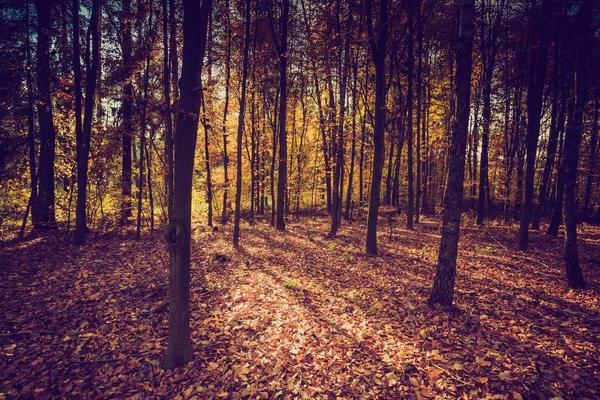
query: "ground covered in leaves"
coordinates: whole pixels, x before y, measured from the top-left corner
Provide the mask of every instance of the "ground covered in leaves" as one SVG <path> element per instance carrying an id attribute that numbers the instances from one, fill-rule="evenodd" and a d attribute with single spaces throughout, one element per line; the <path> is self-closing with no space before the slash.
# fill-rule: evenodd
<path id="1" fill-rule="evenodd" d="M 378 258 L 363 255 L 364 224 L 344 224 L 337 239 L 325 239 L 329 221 L 325 218 L 306 218 L 291 221 L 285 234 L 263 222 L 242 225 L 241 252 L 232 250 L 230 226 L 219 226 L 215 232 L 197 224 L 192 247 L 192 336 L 195 361 L 182 368 L 167 372 L 160 367 L 166 351 L 168 254 L 159 232 L 136 242 L 127 232 L 90 235 L 87 247 L 74 248 L 67 234 L 59 232 L 0 245 L 0 398 L 241 398 L 600 398 L 600 229 L 585 225 L 580 232 L 580 258 L 589 287 L 583 291 L 569 291 L 564 284 L 562 237 L 554 238 L 533 231 L 530 252 L 517 251 L 517 226 L 492 223 L 484 228 L 474 228 L 468 217 L 462 232 L 454 310 L 429 309 L 425 305 L 434 273 L 441 221 L 427 218 L 413 231 L 403 230 L 404 219 L 391 220 L 384 216 L 381 221 Z"/>

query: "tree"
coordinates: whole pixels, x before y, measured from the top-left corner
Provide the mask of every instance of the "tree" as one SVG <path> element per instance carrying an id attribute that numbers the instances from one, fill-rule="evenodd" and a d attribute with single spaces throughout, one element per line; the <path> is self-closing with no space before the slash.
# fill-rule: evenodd
<path id="1" fill-rule="evenodd" d="M 190 316 L 189 303 L 190 273 L 191 211 L 192 181 L 200 105 L 200 80 L 207 35 L 208 17 L 212 8 L 212 0 L 203 0 L 202 5 L 196 0 L 183 0 L 183 53 L 182 72 L 180 82 L 180 100 L 175 133 L 174 206 L 173 213 L 164 231 L 170 253 L 169 290 L 169 333 L 168 348 L 164 367 L 170 369 L 188 362 L 192 359 L 189 320 Z"/>
<path id="2" fill-rule="evenodd" d="M 50 83 L 52 79 L 52 75 L 50 63 L 50 38 L 52 26 L 51 19 L 51 11 L 54 0 L 34 0 L 38 18 L 37 43 L 37 78 L 38 100 L 38 115 L 40 146 L 40 152 L 38 170 L 39 189 L 37 203 L 38 210 L 37 212 L 38 218 L 34 226 L 37 229 L 56 229 L 55 206 L 55 182 L 54 178 L 56 135 L 53 118 L 53 109 Z"/>
<path id="3" fill-rule="evenodd" d="M 450 151 L 450 165 L 445 195 L 445 205 L 440 246 L 438 255 L 437 268 L 432 290 L 428 302 L 430 306 L 437 304 L 445 306 L 451 306 L 453 300 L 460 225 L 463 203 L 463 191 L 465 156 L 470 106 L 472 55 L 473 40 L 474 0 L 461 0 L 460 22 L 456 52 L 457 67 L 456 72 L 456 114 Z"/>
<path id="4" fill-rule="evenodd" d="M 248 68 L 248 58 L 250 38 L 250 10 L 251 0 L 246 0 L 245 9 L 245 32 L 241 88 L 240 109 L 238 119 L 237 144 L 237 161 L 236 184 L 236 201 L 234 219 L 233 244 L 236 249 L 239 248 L 240 222 L 241 199 L 242 181 L 242 142 L 244 126 L 247 84 Z"/>
<path id="5" fill-rule="evenodd" d="M 133 131 L 132 120 L 133 98 L 132 42 L 131 25 L 131 0 L 123 0 L 122 7 L 122 57 L 124 76 L 123 80 L 122 103 L 123 128 L 122 141 L 122 159 L 121 182 L 121 224 L 124 225 L 128 224 L 132 216 L 132 200 L 131 196 L 132 176 L 132 141 Z"/>
<path id="6" fill-rule="evenodd" d="M 565 239 L 565 263 L 568 286 L 573 289 L 583 288 L 586 284 L 579 263 L 577 241 L 577 221 L 578 215 L 577 208 L 576 189 L 580 146 L 583 128 L 583 115 L 587 99 L 587 89 L 588 51 L 591 33 L 591 25 L 593 5 L 593 0 L 583 0 L 580 5 L 575 24 L 577 38 L 575 72 L 575 87 L 571 95 L 575 97 L 573 116 L 568 122 L 565 136 L 564 205 L 564 214 L 566 234 Z"/>
<path id="7" fill-rule="evenodd" d="M 170 215 L 173 208 L 173 127 L 171 111 L 170 75 L 169 60 L 169 46 L 168 42 L 169 38 L 169 29 L 167 0 L 162 0 L 163 26 L 163 89 L 165 113 L 165 149 L 167 169 L 165 177 L 165 190 L 167 198 L 167 214 Z M 131 0 L 125 0 L 122 7 L 125 7 L 125 3 Z"/>
<path id="8" fill-rule="evenodd" d="M 366 255 L 377 255 L 377 223 L 380 200 L 380 195 L 385 145 L 384 139 L 386 119 L 386 94 L 385 71 L 386 49 L 388 37 L 388 0 L 380 0 L 380 10 L 377 42 L 375 37 L 373 19 L 373 7 L 372 0 L 366 0 L 367 23 L 369 40 L 373 63 L 376 71 L 375 106 L 375 123 L 373 135 L 374 148 L 370 198 L 367 222 L 366 247 Z"/>
<path id="9" fill-rule="evenodd" d="M 284 216 L 285 212 L 285 195 L 287 188 L 287 138 L 286 127 L 287 105 L 287 59 L 289 9 L 289 0 L 283 0 L 282 8 L 283 7 L 280 24 L 281 28 L 280 66 L 280 92 L 279 125 L 279 160 L 277 188 L 277 197 L 276 228 L 279 230 L 285 230 L 285 220 Z"/>
<path id="10" fill-rule="evenodd" d="M 86 89 L 85 94 L 83 128 L 80 139 L 77 144 L 77 198 L 76 219 L 74 240 L 76 245 L 83 245 L 87 228 L 86 216 L 88 171 L 89 155 L 91 139 L 92 123 L 94 115 L 94 100 L 100 60 L 99 19 L 101 11 L 102 0 L 93 0 L 90 24 L 91 39 L 88 45 L 89 53 L 92 57 L 86 63 Z"/>
<path id="11" fill-rule="evenodd" d="M 408 30 L 409 30 L 408 41 L 408 57 L 407 78 L 408 82 L 407 87 L 407 129 L 406 133 L 407 141 L 407 146 L 408 190 L 407 223 L 407 229 L 413 229 L 414 225 L 414 184 L 413 161 L 413 102 L 414 98 L 413 93 L 414 69 L 414 0 L 407 0 Z"/>
<path id="12" fill-rule="evenodd" d="M 519 248 L 527 251 L 528 243 L 529 224 L 532 219 L 534 186 L 535 162 L 539 135 L 544 86 L 548 56 L 548 16 L 550 12 L 550 0 L 543 0 L 541 4 L 541 13 L 534 8 L 532 13 L 534 20 L 529 27 L 539 33 L 536 45 L 536 49 L 532 52 L 529 65 L 529 81 L 527 97 L 527 104 L 528 120 L 526 140 L 526 154 L 527 158 L 525 180 L 525 195 L 519 233 Z M 535 37 L 534 33 L 530 34 Z"/>

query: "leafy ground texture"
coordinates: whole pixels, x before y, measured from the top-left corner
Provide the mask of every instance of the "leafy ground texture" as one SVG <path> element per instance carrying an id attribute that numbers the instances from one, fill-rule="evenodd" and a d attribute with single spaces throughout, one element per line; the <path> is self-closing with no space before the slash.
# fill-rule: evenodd
<path id="1" fill-rule="evenodd" d="M 454 309 L 448 310 L 429 309 L 425 305 L 434 274 L 441 224 L 438 218 L 424 218 L 414 231 L 403 230 L 404 219 L 381 217 L 378 258 L 363 255 L 365 226 L 360 223 L 345 224 L 336 239 L 327 239 L 328 218 L 307 218 L 289 221 L 287 232 L 279 232 L 264 222 L 242 225 L 241 251 L 233 251 L 229 224 L 213 230 L 197 224 L 193 235 L 191 320 L 194 361 L 171 372 L 160 368 L 166 352 L 168 253 L 161 234 L 148 234 L 137 242 L 126 231 L 90 235 L 86 247 L 74 248 L 69 235 L 61 232 L 28 237 L 25 241 L 4 243 L 0 247 L 0 398 L 241 398 L 452 398 L 600 398 L 600 229 L 585 225 L 579 231 L 580 260 L 589 286 L 583 291 L 565 289 L 561 236 L 554 238 L 532 231 L 530 251 L 524 253 L 517 250 L 517 225 L 492 224 L 476 229 L 467 217 L 461 237 Z"/>

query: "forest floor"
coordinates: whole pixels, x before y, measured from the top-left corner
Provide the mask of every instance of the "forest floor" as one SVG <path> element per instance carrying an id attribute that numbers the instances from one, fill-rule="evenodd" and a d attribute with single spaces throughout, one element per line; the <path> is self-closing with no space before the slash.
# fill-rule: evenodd
<path id="1" fill-rule="evenodd" d="M 404 215 L 390 222 L 385 216 L 380 220 L 379 257 L 364 256 L 364 223 L 344 224 L 337 239 L 325 239 L 329 221 L 326 217 L 291 219 L 285 234 L 260 221 L 252 226 L 243 222 L 240 253 L 231 248 L 231 223 L 214 231 L 199 225 L 193 235 L 191 317 L 194 362 L 170 372 L 160 368 L 166 352 L 168 307 L 167 296 L 168 254 L 161 233 L 147 234 L 138 243 L 129 232 L 90 233 L 86 247 L 75 248 L 65 232 L 28 237 L 25 241 L 0 244 L 0 398 L 249 398 L 600 398 L 600 227 L 582 226 L 579 239 L 580 259 L 588 285 L 584 291 L 567 291 L 564 281 L 562 236 L 555 238 L 532 231 L 530 251 L 524 253 L 517 250 L 517 226 L 492 222 L 485 228 L 476 228 L 468 216 L 461 236 L 454 308 L 450 312 L 425 307 L 434 274 L 441 223 L 439 218 L 423 218 L 413 231 L 404 229 Z"/>

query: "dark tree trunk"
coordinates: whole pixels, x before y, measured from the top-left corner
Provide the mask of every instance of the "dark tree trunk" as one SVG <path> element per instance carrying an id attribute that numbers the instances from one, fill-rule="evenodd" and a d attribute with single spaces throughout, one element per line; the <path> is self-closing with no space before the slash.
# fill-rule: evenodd
<path id="1" fill-rule="evenodd" d="M 287 105 L 287 46 L 289 10 L 289 0 L 283 0 L 281 20 L 281 37 L 280 60 L 280 98 L 279 121 L 279 162 L 278 171 L 277 194 L 276 227 L 279 230 L 285 230 L 285 195 L 287 188 L 287 138 L 286 127 Z"/>
<path id="2" fill-rule="evenodd" d="M 460 230 L 460 222 L 463 204 L 463 189 L 466 145 L 470 104 L 470 92 L 472 57 L 474 9 L 474 0 L 462 0 L 461 5 L 459 34 L 456 52 L 457 65 L 456 78 L 456 116 L 452 136 L 450 152 L 450 165 L 445 197 L 445 207 L 442 230 L 442 234 L 438 257 L 437 270 L 432 290 L 428 302 L 430 306 L 437 304 L 448 306 L 452 305 L 453 299 L 456 270 L 456 263 Z"/>
<path id="3" fill-rule="evenodd" d="M 208 19 L 212 6 L 212 0 L 203 0 L 201 7 L 197 0 L 183 0 L 183 63 L 180 90 L 181 95 L 175 134 L 175 156 L 174 209 L 168 225 L 165 229 L 165 236 L 170 250 L 169 295 L 169 332 L 168 349 L 164 365 L 167 370 L 191 362 L 192 356 L 189 319 L 190 315 L 189 297 L 190 281 L 191 204 L 194 161 L 201 96 L 199 90 L 202 65 L 206 44 Z"/>
<path id="4" fill-rule="evenodd" d="M 573 118 L 569 120 L 566 131 L 564 148 L 565 152 L 565 166 L 564 179 L 565 183 L 564 196 L 564 214 L 566 235 L 565 240 L 565 263 L 568 287 L 574 289 L 583 288 L 586 284 L 579 264 L 577 238 L 577 228 L 578 208 L 576 195 L 577 173 L 579 158 L 579 151 L 583 128 L 583 116 L 586 104 L 587 86 L 587 72 L 588 68 L 587 57 L 590 40 L 593 0 L 583 0 L 580 7 L 575 23 L 575 28 L 578 34 L 575 74 L 575 85 L 574 92 L 575 100 Z"/>
<path id="5" fill-rule="evenodd" d="M 374 256 L 377 255 L 377 226 L 380 201 L 380 194 L 385 147 L 386 101 L 385 66 L 387 40 L 388 38 L 388 0 L 380 0 L 380 12 L 378 24 L 378 37 L 376 42 L 374 33 L 372 12 L 373 7 L 372 0 L 366 0 L 369 41 L 376 73 L 375 112 L 375 123 L 373 137 L 374 145 L 374 149 L 370 196 L 369 208 L 367 220 L 366 249 L 366 254 Z"/>
<path id="6" fill-rule="evenodd" d="M 239 247 L 241 199 L 242 183 L 242 143 L 245 115 L 245 109 L 247 85 L 248 67 L 248 58 L 250 38 L 250 0 L 246 0 L 245 9 L 245 31 L 241 88 L 240 108 L 238 118 L 237 141 L 237 151 L 236 180 L 236 201 L 234 217 L 233 245 L 237 250 Z"/>
<path id="7" fill-rule="evenodd" d="M 132 216 L 132 200 L 131 196 L 132 178 L 132 138 L 133 134 L 132 119 L 132 110 L 133 94 L 132 77 L 133 73 L 132 66 L 132 45 L 131 22 L 131 0 L 123 0 L 122 24 L 123 38 L 122 47 L 124 76 L 122 100 L 123 116 L 122 157 L 121 196 L 121 225 L 128 224 Z M 171 169 L 168 165 L 167 169 Z"/>
<path id="8" fill-rule="evenodd" d="M 529 233 L 529 226 L 532 216 L 534 190 L 535 162 L 540 128 L 541 112 L 543 100 L 543 93 L 547 62 L 548 58 L 548 48 L 547 19 L 550 12 L 550 0 L 543 0 L 541 4 L 541 13 L 537 10 L 532 10 L 533 15 L 541 14 L 531 23 L 531 29 L 536 29 L 539 33 L 539 37 L 536 41 L 536 49 L 532 53 L 532 57 L 529 66 L 530 71 L 527 98 L 527 104 L 528 120 L 526 140 L 526 154 L 525 195 L 520 224 L 519 237 L 519 248 L 524 251 L 528 249 Z"/>
<path id="9" fill-rule="evenodd" d="M 140 152 L 138 185 L 137 208 L 136 240 L 140 240 L 141 236 L 142 210 L 143 202 L 145 164 L 144 161 L 144 150 L 146 147 L 147 113 L 149 76 L 151 47 L 152 43 L 152 9 L 150 9 L 148 28 L 148 37 L 143 78 L 141 113 L 140 120 Z M 150 169 L 150 165 L 148 165 L 148 170 Z"/>
<path id="10" fill-rule="evenodd" d="M 52 27 L 50 11 L 53 0 L 35 0 L 34 3 L 37 11 L 38 19 L 37 44 L 37 61 L 38 117 L 40 136 L 40 151 L 38 171 L 39 189 L 37 203 L 37 211 L 38 219 L 34 227 L 38 229 L 56 229 L 55 213 L 54 172 L 56 131 L 54 127 L 50 80 L 51 82 L 50 49 L 50 36 Z"/>
<path id="11" fill-rule="evenodd" d="M 344 217 L 345 220 L 350 221 L 352 217 L 352 198 L 356 152 L 356 118 L 358 106 L 357 99 L 357 91 L 358 65 L 356 60 L 353 65 L 353 75 L 352 98 L 352 131 L 351 156 L 348 186 L 347 190 L 346 203 Z"/>
<path id="12" fill-rule="evenodd" d="M 413 98 L 414 52 L 413 48 L 414 36 L 414 0 L 407 0 L 408 26 L 408 51 L 407 94 L 407 132 L 406 130 L 407 144 L 408 194 L 407 215 L 407 229 L 413 229 L 414 225 L 414 185 L 413 162 Z"/>
<path id="13" fill-rule="evenodd" d="M 532 223 L 531 229 L 535 230 L 539 230 L 543 210 L 545 206 L 550 178 L 554 163 L 558 139 L 558 112 L 560 104 L 561 93 L 560 76 L 561 66 L 560 55 L 560 34 L 559 36 L 560 29 L 556 29 L 556 34 L 554 46 L 554 63 L 552 77 L 552 101 L 550 130 L 542 179 L 541 183 L 539 187 L 538 201 L 533 210 Z"/>
<path id="14" fill-rule="evenodd" d="M 421 20 L 422 16 L 420 12 L 420 2 L 417 2 L 417 22 L 418 20 L 417 35 L 418 56 L 417 65 L 416 90 L 417 98 L 416 127 L 416 181 L 415 206 L 414 210 L 415 214 L 415 223 L 420 223 L 421 188 L 421 175 L 422 171 L 421 164 L 421 129 L 422 109 L 422 75 L 423 41 L 423 21 Z"/>
<path id="15" fill-rule="evenodd" d="M 340 70 L 340 90 L 339 103 L 340 113 L 338 123 L 335 131 L 336 139 L 336 160 L 334 173 L 331 224 L 329 235 L 331 237 L 336 235 L 340 225 L 340 220 L 342 207 L 343 191 L 343 178 L 344 156 L 344 124 L 347 83 L 348 79 L 350 62 L 350 45 L 351 33 L 353 22 L 352 7 L 349 5 L 345 31 L 345 37 L 343 53 L 341 39 L 342 37 L 341 26 L 338 33 L 339 41 L 340 57 L 342 64 Z M 338 0 L 338 12 L 340 12 L 340 1 Z"/>
<path id="16" fill-rule="evenodd" d="M 170 216 L 173 208 L 173 128 L 171 108 L 170 78 L 171 74 L 169 64 L 169 47 L 168 43 L 169 37 L 169 30 L 167 0 L 162 0 L 163 21 L 163 86 L 165 114 L 165 158 L 166 162 L 165 185 L 165 192 L 167 199 L 167 215 Z M 131 0 L 124 0 L 124 8 L 126 2 Z M 175 51 L 171 47 L 170 52 Z"/>
<path id="17" fill-rule="evenodd" d="M 83 245 L 85 234 L 87 229 L 86 216 L 88 167 L 92 125 L 96 84 L 98 74 L 100 53 L 99 33 L 99 16 L 101 13 L 102 0 L 93 0 L 90 23 L 91 41 L 88 45 L 89 52 L 91 56 L 91 60 L 86 64 L 86 93 L 85 97 L 83 126 L 81 140 L 77 143 L 78 147 L 77 156 L 77 188 L 76 219 L 74 241 L 76 245 Z M 143 159 L 143 152 L 141 156 Z"/>
<path id="18" fill-rule="evenodd" d="M 32 225 L 35 226 L 38 222 L 38 208 L 37 203 L 38 195 L 37 184 L 38 180 L 36 168 L 36 148 L 35 137 L 34 114 L 34 99 L 33 78 L 31 70 L 31 54 L 30 31 L 30 4 L 29 0 L 25 2 L 26 36 L 26 60 L 27 64 L 26 77 L 27 101 L 27 138 L 29 161 L 30 185 L 30 197 L 19 235 L 19 237 L 23 237 L 25 228 L 27 222 L 29 210 L 31 211 Z M 81 127 L 81 120 L 79 117 L 79 127 Z M 77 0 L 74 0 L 74 4 L 76 4 Z"/>

